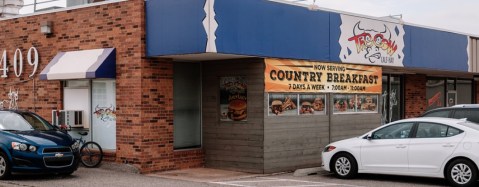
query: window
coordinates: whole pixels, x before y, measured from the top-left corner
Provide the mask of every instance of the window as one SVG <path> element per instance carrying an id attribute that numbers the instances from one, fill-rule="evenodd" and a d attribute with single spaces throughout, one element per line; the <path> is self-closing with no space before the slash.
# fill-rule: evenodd
<path id="1" fill-rule="evenodd" d="M 414 123 L 401 123 L 399 124 L 394 124 L 380 129 L 373 133 L 372 138 L 375 139 L 401 139 L 408 138 Z"/>
<path id="2" fill-rule="evenodd" d="M 473 103 L 472 100 L 472 80 L 457 80 L 457 86 L 456 84 L 457 90 L 457 104 L 468 104 Z"/>
<path id="3" fill-rule="evenodd" d="M 449 78 L 450 79 L 440 78 L 428 78 L 426 85 L 426 89 L 427 105 L 426 111 L 437 108 L 447 106 L 452 106 L 458 104 L 469 104 L 473 103 L 473 80 L 465 80 Z"/>
<path id="4" fill-rule="evenodd" d="M 442 79 L 438 79 L 430 78 L 427 80 L 426 87 L 426 94 L 427 104 L 426 111 L 433 109 L 438 108 L 445 106 L 444 104 L 445 98 L 445 81 Z"/>
<path id="5" fill-rule="evenodd" d="M 34 114 L 28 113 L 21 113 L 20 115 L 36 130 L 52 130 L 53 128 L 49 123 L 40 117 Z"/>
<path id="6" fill-rule="evenodd" d="M 174 94 L 173 100 L 174 104 L 174 149 L 179 149 L 196 148 L 201 147 L 201 74 L 200 63 L 181 63 L 174 63 L 174 86 L 173 90 Z"/>
<path id="7" fill-rule="evenodd" d="M 423 117 L 441 117 L 448 118 L 450 113 L 450 110 L 440 110 L 436 111 L 433 111 L 425 114 Z"/>
<path id="8" fill-rule="evenodd" d="M 447 137 L 451 137 L 456 135 L 462 133 L 462 131 L 458 129 L 450 127 L 449 128 L 448 126 Z"/>
<path id="9" fill-rule="evenodd" d="M 377 113 L 378 111 L 378 95 L 368 94 L 335 94 L 333 97 L 333 103 L 334 101 L 333 109 L 333 113 L 335 114 L 346 113 Z"/>
<path id="10" fill-rule="evenodd" d="M 446 135 L 447 130 L 447 126 L 430 123 L 419 123 L 416 135 L 416 138 L 428 138 L 445 137 Z"/>
<path id="11" fill-rule="evenodd" d="M 326 115 L 327 105 L 327 99 L 325 94 L 302 94 L 274 93 L 270 93 L 268 97 L 268 116 L 286 116 L 299 115 L 303 116 L 314 115 Z"/>
<path id="12" fill-rule="evenodd" d="M 456 110 L 454 114 L 453 118 L 460 119 L 466 118 L 469 122 L 470 121 L 478 123 L 479 121 L 479 109 L 459 109 L 461 110 Z"/>
<path id="13" fill-rule="evenodd" d="M 268 115 L 272 116 L 293 115 L 298 115 L 298 94 L 288 94 L 276 93 L 273 93 L 269 94 L 269 110 Z"/>
<path id="14" fill-rule="evenodd" d="M 117 112 L 116 103 L 116 80 L 92 80 L 92 90 L 91 94 L 92 100 L 92 108 L 93 114 L 91 118 L 92 126 L 91 125 L 92 139 L 101 145 L 103 149 L 112 150 L 116 150 L 116 116 Z"/>
<path id="15" fill-rule="evenodd" d="M 443 125 L 432 123 L 422 122 L 418 124 L 418 126 L 416 136 L 416 138 L 437 138 L 455 135 L 456 133 L 457 135 L 459 131 L 456 129 L 455 128 L 456 132 L 454 132 L 453 128 L 445 125 Z M 451 135 L 448 135 L 448 128 L 451 128 Z"/>

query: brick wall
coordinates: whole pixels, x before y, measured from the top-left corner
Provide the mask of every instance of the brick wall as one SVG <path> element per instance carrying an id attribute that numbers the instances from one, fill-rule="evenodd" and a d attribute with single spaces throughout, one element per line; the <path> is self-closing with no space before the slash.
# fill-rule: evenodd
<path id="1" fill-rule="evenodd" d="M 51 120 L 51 110 L 62 108 L 62 85 L 60 81 L 40 81 L 38 78 L 41 71 L 58 52 L 102 48 L 116 48 L 117 54 L 116 78 L 117 110 L 117 149 L 115 154 L 108 154 L 116 157 L 107 159 L 119 162 L 132 164 L 137 167 L 143 172 L 148 172 L 202 166 L 204 162 L 202 150 L 185 151 L 177 152 L 173 151 L 173 76 L 172 62 L 167 60 L 160 61 L 145 58 L 145 20 L 144 1 L 127 1 L 45 14 L 36 15 L 14 19 L 0 20 L 0 51 L 6 49 L 9 63 L 12 59 L 16 48 L 22 49 L 24 61 L 23 75 L 17 78 L 13 71 L 13 67 L 9 64 L 8 78 L 0 78 L 0 100 L 7 99 L 7 94 L 10 88 L 19 90 L 19 100 L 18 104 L 20 109 L 35 111 L 48 120 Z M 40 56 L 39 67 L 32 80 L 27 76 L 32 72 L 32 68 L 26 62 L 26 56 L 28 49 L 33 46 L 37 48 Z M 39 32 L 41 21 L 53 21 L 53 34 L 46 36 Z"/>
<path id="2" fill-rule="evenodd" d="M 423 113 L 426 109 L 427 102 L 426 101 L 426 82 L 427 80 L 426 75 L 406 75 L 405 78 L 405 93 L 404 97 L 405 101 L 405 118 L 408 118 L 417 117 Z"/>

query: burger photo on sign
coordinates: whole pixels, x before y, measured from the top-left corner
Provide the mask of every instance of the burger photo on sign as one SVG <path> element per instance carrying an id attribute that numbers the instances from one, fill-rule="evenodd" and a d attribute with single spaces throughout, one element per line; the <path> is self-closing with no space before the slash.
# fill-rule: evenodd
<path id="1" fill-rule="evenodd" d="M 244 100 L 239 99 L 235 99 L 230 101 L 228 107 L 228 118 L 234 121 L 241 121 L 246 119 L 247 115 L 247 102 Z"/>

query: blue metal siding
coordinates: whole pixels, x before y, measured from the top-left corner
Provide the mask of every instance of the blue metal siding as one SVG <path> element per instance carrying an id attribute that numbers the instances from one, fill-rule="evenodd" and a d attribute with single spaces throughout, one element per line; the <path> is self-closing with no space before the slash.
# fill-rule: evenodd
<path id="1" fill-rule="evenodd" d="M 214 8 L 216 13 L 215 20 L 219 24 L 215 33 L 217 52 L 221 54 L 233 54 L 273 58 L 306 59 L 304 60 L 341 62 L 339 56 L 341 49 L 339 39 L 341 34 L 340 27 L 342 23 L 340 14 L 331 12 L 319 11 L 311 11 L 304 7 L 295 6 L 263 0 L 215 0 Z M 206 15 L 204 8 L 205 0 L 149 0 L 146 7 L 147 55 L 152 56 L 188 54 L 202 53 L 206 52 L 207 35 L 202 23 Z M 405 56 L 403 63 L 405 67 L 436 69 L 458 71 L 468 71 L 468 59 L 467 50 L 468 36 L 430 29 L 404 25 L 405 34 L 404 39 L 405 46 L 403 50 Z"/>
<path id="2" fill-rule="evenodd" d="M 404 52 L 405 58 L 403 63 L 405 67 L 436 69 L 460 71 L 468 71 L 468 56 L 467 52 L 468 36 L 448 32 L 429 29 L 405 25 L 405 34 L 404 38 L 405 42 L 405 47 Z"/>
<path id="3" fill-rule="evenodd" d="M 330 42 L 329 40 L 330 46 L 330 59 L 328 60 L 335 62 L 341 62 L 339 55 L 341 51 L 341 46 L 339 43 L 339 41 L 341 33 L 340 27 L 342 23 L 340 14 L 332 13 L 330 13 Z"/>
<path id="4" fill-rule="evenodd" d="M 176 54 L 185 54 L 204 53 L 206 50 L 207 35 L 202 23 L 202 22 L 206 15 L 204 11 L 205 0 L 150 0 L 146 2 L 146 34 L 147 56 L 171 55 Z"/>
<path id="5" fill-rule="evenodd" d="M 263 0 L 240 0 L 236 1 L 226 0 L 215 0 L 216 20 L 219 26 L 216 33 L 217 38 L 216 43 L 218 53 L 249 55 L 255 56 L 304 59 L 321 60 L 329 60 L 329 13 L 321 11 L 310 11 L 303 7 L 292 6 Z"/>

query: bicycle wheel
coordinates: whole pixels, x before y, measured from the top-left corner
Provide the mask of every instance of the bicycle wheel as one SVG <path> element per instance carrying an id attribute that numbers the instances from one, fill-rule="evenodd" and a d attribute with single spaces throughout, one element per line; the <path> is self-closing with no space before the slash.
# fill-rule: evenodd
<path id="1" fill-rule="evenodd" d="M 93 168 L 93 167 L 97 167 L 101 162 L 103 157 L 103 153 L 101 147 L 95 142 L 87 142 L 81 147 L 80 152 L 80 156 L 82 164 L 86 167 Z"/>

